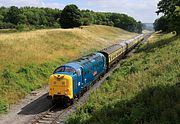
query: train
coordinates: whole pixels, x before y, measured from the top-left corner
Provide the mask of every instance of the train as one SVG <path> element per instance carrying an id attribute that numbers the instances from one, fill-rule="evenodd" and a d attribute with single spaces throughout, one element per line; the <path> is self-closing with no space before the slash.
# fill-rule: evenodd
<path id="1" fill-rule="evenodd" d="M 74 99 L 79 98 L 83 95 L 83 93 L 87 91 L 97 80 L 105 74 L 120 60 L 130 51 L 144 39 L 145 35 L 146 34 L 141 34 L 137 36 L 132 38 L 132 39 L 121 41 L 108 47 L 101 50 L 78 59 L 66 64 L 62 65 L 55 69 L 52 75 L 50 76 L 49 81 L 49 85 L 48 98 L 49 98 L 55 103 L 59 102 L 63 104 L 69 105 L 73 104 Z"/>

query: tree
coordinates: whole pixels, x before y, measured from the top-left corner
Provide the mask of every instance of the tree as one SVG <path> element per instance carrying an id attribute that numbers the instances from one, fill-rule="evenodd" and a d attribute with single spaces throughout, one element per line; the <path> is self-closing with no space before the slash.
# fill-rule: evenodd
<path id="1" fill-rule="evenodd" d="M 62 28 L 69 28 L 78 27 L 82 25 L 81 19 L 82 19 L 81 13 L 77 6 L 73 4 L 69 5 L 67 5 L 63 10 L 61 14 L 60 23 Z"/>
<path id="2" fill-rule="evenodd" d="M 19 21 L 19 17 L 20 11 L 17 7 L 13 6 L 11 6 L 8 12 L 6 17 L 6 21 L 12 23 L 16 25 L 16 23 L 17 25 Z"/>
<path id="3" fill-rule="evenodd" d="M 156 20 L 155 25 L 155 26 L 158 25 L 158 26 L 160 25 L 163 27 L 157 27 L 160 28 L 161 30 L 165 30 L 162 28 L 167 27 L 168 31 L 176 31 L 178 35 L 179 33 L 180 35 L 180 17 L 179 10 L 180 4 L 180 0 L 161 0 L 158 4 L 158 9 L 157 14 L 162 13 L 164 14 L 164 18 L 163 16 L 160 20 Z M 162 19 L 164 19 L 165 16 L 167 18 L 166 21 Z M 162 21 L 163 21 L 163 24 L 165 25 L 162 25 Z M 161 24 L 157 24 L 160 23 L 161 23 Z"/>
<path id="4" fill-rule="evenodd" d="M 180 6 L 176 6 L 176 8 L 172 15 L 170 17 L 171 22 L 170 25 L 170 30 L 172 31 L 176 31 L 176 32 L 179 36 L 180 32 Z"/>
<path id="5" fill-rule="evenodd" d="M 168 20 L 167 16 L 163 16 L 155 20 L 154 25 L 155 31 L 159 31 L 162 30 L 163 32 L 167 32 L 169 27 L 168 24 L 169 21 Z"/>
<path id="6" fill-rule="evenodd" d="M 0 14 L 0 22 L 3 22 L 4 16 Z"/>
<path id="7" fill-rule="evenodd" d="M 176 6 L 180 6 L 180 0 L 161 0 L 160 2 L 159 0 L 158 7 L 158 11 L 156 12 L 157 14 L 162 13 L 164 13 L 166 15 L 172 14 L 176 9 Z"/>
<path id="8" fill-rule="evenodd" d="M 22 29 L 23 26 L 27 29 L 38 28 L 48 28 L 46 27 L 56 28 L 60 27 L 65 28 L 69 28 L 78 27 L 82 25 L 100 24 L 101 25 L 116 26 L 114 27 L 122 28 L 129 31 L 137 32 L 141 32 L 141 24 L 139 23 L 133 18 L 127 15 L 123 14 L 106 12 L 94 12 L 90 10 L 82 10 L 80 11 L 76 5 L 69 5 L 64 8 L 63 12 L 62 14 L 62 10 L 56 9 L 47 8 L 29 7 L 22 7 L 18 8 L 14 6 L 13 6 L 9 8 L 4 7 L 0 7 L 0 28 L 13 28 Z"/>
<path id="9" fill-rule="evenodd" d="M 19 14 L 18 17 L 18 24 L 26 24 L 27 22 L 27 17 L 23 14 Z"/>
<path id="10" fill-rule="evenodd" d="M 82 24 L 85 25 L 89 25 L 94 23 L 94 17 L 93 14 L 95 13 L 89 10 L 83 10 L 81 11 L 82 19 Z"/>
<path id="11" fill-rule="evenodd" d="M 143 25 L 140 20 L 139 22 L 138 20 L 136 29 L 137 31 L 135 32 L 139 33 L 142 33 L 142 29 Z"/>

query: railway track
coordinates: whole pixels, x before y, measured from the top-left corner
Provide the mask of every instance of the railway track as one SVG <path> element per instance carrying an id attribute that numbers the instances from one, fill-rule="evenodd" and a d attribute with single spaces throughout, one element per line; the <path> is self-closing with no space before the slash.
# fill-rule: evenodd
<path id="1" fill-rule="evenodd" d="M 65 113 L 73 107 L 71 106 L 70 106 L 57 112 L 55 111 L 54 110 L 57 105 L 53 105 L 50 109 L 40 115 L 39 115 L 30 123 L 33 124 L 55 124 L 60 123 L 59 121 L 60 119 L 64 114 Z"/>
<path id="2" fill-rule="evenodd" d="M 85 103 L 87 99 L 91 93 L 91 91 L 92 91 L 98 88 L 107 78 L 108 77 L 117 69 L 120 67 L 122 61 L 120 59 L 119 63 L 115 64 L 114 67 L 111 68 L 108 73 L 105 74 L 104 77 L 103 77 L 92 86 L 90 90 L 89 90 L 85 93 L 84 94 L 78 101 L 76 100 L 73 105 L 70 106 L 64 109 L 62 108 L 61 110 L 55 111 L 54 112 L 56 105 L 53 106 L 45 112 L 42 113 L 36 117 L 35 118 L 30 124 L 64 124 L 65 118 L 65 117 L 69 115 L 70 112 L 74 112 L 76 109 L 78 107 Z M 151 33 L 150 33 L 148 34 L 144 37 L 144 40 L 142 42 L 148 41 L 146 40 L 153 34 Z M 127 57 L 132 55 L 135 50 L 133 50 L 126 55 Z"/>

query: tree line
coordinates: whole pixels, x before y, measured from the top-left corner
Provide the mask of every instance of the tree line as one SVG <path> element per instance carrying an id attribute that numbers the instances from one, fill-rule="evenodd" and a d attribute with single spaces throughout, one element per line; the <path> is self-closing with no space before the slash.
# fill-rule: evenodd
<path id="1" fill-rule="evenodd" d="M 180 34 L 180 0 L 161 0 L 160 2 L 159 0 L 158 7 L 158 11 L 155 13 L 159 14 L 161 13 L 164 15 L 159 18 L 155 20 L 154 25 L 156 31 L 162 30 L 164 32 L 169 32 L 176 31 L 177 34 Z"/>
<path id="2" fill-rule="evenodd" d="M 63 10 L 48 8 L 28 7 L 20 7 L 20 8 L 13 6 L 6 8 L 8 7 L 0 7 L 0 29 L 9 29 L 14 28 L 18 29 L 39 28 L 58 28 L 60 27 L 65 28 L 69 28 L 78 27 L 84 25 L 90 25 L 94 24 L 101 25 L 105 25 L 112 26 L 124 29 L 132 32 L 136 32 L 141 33 L 142 31 L 142 24 L 140 21 L 136 21 L 134 18 L 129 16 L 125 14 L 114 13 L 106 12 L 96 12 L 89 10 L 80 10 L 76 5 L 72 4 L 71 5 L 67 5 Z"/>
<path id="3" fill-rule="evenodd" d="M 61 10 L 57 9 L 44 8 L 30 7 L 22 7 L 20 8 L 13 6 L 9 8 L 4 7 L 0 7 L 0 29 L 14 28 L 25 27 L 38 28 L 55 27 L 60 27 L 59 22 L 60 17 L 61 13 Z"/>

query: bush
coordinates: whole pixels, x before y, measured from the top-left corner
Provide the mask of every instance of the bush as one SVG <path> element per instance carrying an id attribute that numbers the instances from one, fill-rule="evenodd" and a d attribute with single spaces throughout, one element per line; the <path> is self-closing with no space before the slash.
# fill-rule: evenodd
<path id="1" fill-rule="evenodd" d="M 0 23 L 0 29 L 10 29 L 15 28 L 15 25 L 11 23 L 1 22 Z"/>
<path id="2" fill-rule="evenodd" d="M 7 112 L 8 108 L 8 105 L 6 101 L 4 100 L 2 99 L 4 98 L 0 98 L 0 114 L 6 112 Z"/>
<path id="3" fill-rule="evenodd" d="M 25 27 L 25 25 L 21 24 L 20 24 L 16 26 L 16 29 L 19 31 L 23 31 Z"/>

